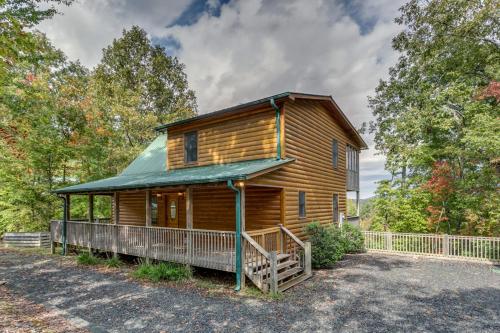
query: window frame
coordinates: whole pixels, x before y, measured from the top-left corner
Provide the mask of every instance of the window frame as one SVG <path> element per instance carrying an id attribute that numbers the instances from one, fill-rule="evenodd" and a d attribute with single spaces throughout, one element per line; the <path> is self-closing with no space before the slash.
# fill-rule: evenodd
<path id="1" fill-rule="evenodd" d="M 333 138 L 332 141 L 332 148 L 331 146 L 332 152 L 332 165 L 334 169 L 338 169 L 339 153 L 339 143 L 337 139 Z"/>
<path id="2" fill-rule="evenodd" d="M 333 193 L 332 198 L 332 222 L 335 223 L 339 223 L 340 221 L 340 215 L 339 198 L 339 194 L 337 193 Z"/>
<path id="3" fill-rule="evenodd" d="M 159 219 L 158 218 L 158 198 L 156 194 L 152 194 L 151 197 L 150 201 L 151 203 L 151 225 L 154 226 L 158 226 Z"/>
<path id="4" fill-rule="evenodd" d="M 302 218 L 306 218 L 307 214 L 306 203 L 307 203 L 306 196 L 306 192 L 304 191 L 299 191 L 298 194 L 298 208 L 299 218 L 304 219 Z M 303 198 L 303 203 L 301 203 L 301 198 Z M 302 210 L 302 206 L 303 208 L 303 213 Z"/>
<path id="5" fill-rule="evenodd" d="M 191 132 L 186 132 L 183 137 L 184 139 L 183 144 L 184 142 L 184 163 L 187 164 L 194 164 L 198 163 L 198 132 L 196 131 L 189 131 Z M 188 139 L 187 139 L 190 135 L 194 135 L 194 136 L 196 140 L 195 156 L 195 160 L 190 161 L 188 158 Z"/>

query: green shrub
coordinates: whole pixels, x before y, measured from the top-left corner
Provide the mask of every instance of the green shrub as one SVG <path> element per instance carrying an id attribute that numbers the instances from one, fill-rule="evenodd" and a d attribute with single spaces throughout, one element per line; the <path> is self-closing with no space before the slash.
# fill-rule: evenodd
<path id="1" fill-rule="evenodd" d="M 343 257 L 345 253 L 345 243 L 342 237 L 341 231 L 336 226 L 332 225 L 324 226 L 317 222 L 314 222 L 306 226 L 306 232 L 309 237 L 309 241 L 311 242 L 312 252 L 311 254 L 312 266 L 316 268 L 326 267 L 330 267 Z"/>
<path id="2" fill-rule="evenodd" d="M 120 267 L 123 263 L 122 262 L 118 257 L 114 256 L 113 257 L 106 259 L 104 263 L 107 267 L 112 268 L 116 268 Z"/>
<path id="3" fill-rule="evenodd" d="M 364 237 L 360 229 L 356 227 L 349 224 L 343 224 L 341 232 L 344 244 L 344 248 L 346 253 L 359 253 L 365 251 L 364 244 Z"/>
<path id="4" fill-rule="evenodd" d="M 154 282 L 158 282 L 162 280 L 173 281 L 177 281 L 190 278 L 192 274 L 191 270 L 187 267 L 183 265 L 162 262 L 157 264 L 144 263 L 140 264 L 138 268 L 134 271 L 133 275 L 138 278 L 150 280 Z"/>
<path id="5" fill-rule="evenodd" d="M 101 259 L 88 252 L 84 252 L 80 254 L 79 254 L 77 258 L 77 263 L 81 265 L 97 265 L 101 263 Z"/>

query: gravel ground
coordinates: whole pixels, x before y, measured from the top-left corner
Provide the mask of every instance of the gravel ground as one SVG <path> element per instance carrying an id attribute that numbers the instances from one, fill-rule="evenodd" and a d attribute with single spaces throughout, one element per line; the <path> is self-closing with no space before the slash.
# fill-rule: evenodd
<path id="1" fill-rule="evenodd" d="M 270 300 L 239 296 L 228 291 L 221 295 L 209 293 L 197 289 L 166 285 L 155 286 L 144 284 L 128 279 L 126 275 L 106 272 L 77 266 L 59 257 L 15 252 L 0 249 L 0 279 L 10 291 L 42 305 L 63 311 L 69 321 L 94 332 L 221 332 L 277 332 L 298 331 L 302 332 L 335 331 L 355 332 L 420 331 L 447 332 L 500 332 L 500 268 L 489 265 L 409 257 L 368 254 L 350 256 L 333 269 L 315 271 L 313 278 L 286 292 L 282 300 Z"/>

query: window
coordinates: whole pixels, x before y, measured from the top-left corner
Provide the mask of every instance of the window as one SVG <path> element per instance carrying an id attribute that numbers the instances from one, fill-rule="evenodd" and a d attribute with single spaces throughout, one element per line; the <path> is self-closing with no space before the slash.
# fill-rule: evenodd
<path id="1" fill-rule="evenodd" d="M 306 201 L 305 192 L 299 191 L 299 217 L 302 218 L 306 217 Z"/>
<path id="2" fill-rule="evenodd" d="M 191 133 L 186 133 L 184 136 L 184 149 L 185 163 L 193 163 L 197 161 L 197 137 L 197 132 L 189 132 Z"/>
<path id="3" fill-rule="evenodd" d="M 159 225 L 158 224 L 158 204 L 157 197 L 156 195 L 152 195 L 151 200 L 151 222 L 153 226 Z"/>
<path id="4" fill-rule="evenodd" d="M 332 211 L 333 218 L 333 222 L 335 223 L 339 222 L 339 198 L 338 194 L 333 194 Z"/>
<path id="5" fill-rule="evenodd" d="M 338 166 L 338 141 L 335 139 L 333 139 L 332 142 L 332 163 L 334 168 L 337 168 Z"/>

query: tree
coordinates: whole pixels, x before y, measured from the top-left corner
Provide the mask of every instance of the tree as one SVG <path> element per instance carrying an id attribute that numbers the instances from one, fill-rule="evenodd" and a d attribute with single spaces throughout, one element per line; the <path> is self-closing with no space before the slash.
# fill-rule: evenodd
<path id="1" fill-rule="evenodd" d="M 498 206 L 492 212 L 484 209 L 498 200 L 497 186 L 499 179 L 491 162 L 500 156 L 500 119 L 498 115 L 498 83 L 500 79 L 500 48 L 496 0 L 436 0 L 426 1 L 412 0 L 401 8 L 401 16 L 395 21 L 404 26 L 404 30 L 393 39 L 393 48 L 400 52 L 399 62 L 389 70 L 389 80 L 379 82 L 375 95 L 368 99 L 376 120 L 370 125 L 375 134 L 376 148 L 387 156 L 387 169 L 395 175 L 401 174 L 402 181 L 400 186 L 404 186 L 406 178 L 413 178 L 412 182 L 439 197 L 442 205 L 431 204 L 426 210 L 431 223 L 448 232 L 469 232 L 475 234 L 485 234 L 485 230 L 472 227 L 469 211 L 484 219 L 498 215 Z M 446 165 L 448 169 L 447 188 L 438 190 L 430 184 L 436 165 Z M 487 234 L 497 228 L 488 228 Z"/>

